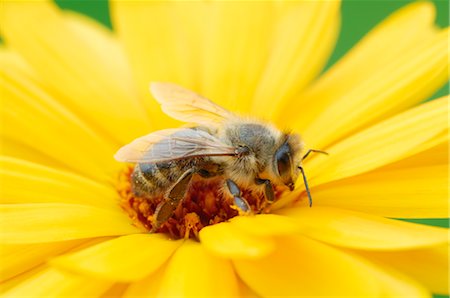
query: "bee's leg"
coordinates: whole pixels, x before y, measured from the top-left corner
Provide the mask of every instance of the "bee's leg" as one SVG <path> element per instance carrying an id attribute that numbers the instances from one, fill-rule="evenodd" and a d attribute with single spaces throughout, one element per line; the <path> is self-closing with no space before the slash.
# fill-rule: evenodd
<path id="1" fill-rule="evenodd" d="M 154 217 L 154 221 L 151 232 L 155 232 L 160 226 L 170 218 L 177 207 L 181 201 L 184 197 L 188 188 L 190 182 L 195 171 L 194 169 L 189 169 L 181 175 L 181 176 L 165 195 L 165 199 L 158 205 L 155 211 Z"/>
<path id="2" fill-rule="evenodd" d="M 258 185 L 264 184 L 265 186 L 265 197 L 269 202 L 273 202 L 275 198 L 275 196 L 273 188 L 271 181 L 267 179 L 255 178 L 255 183 Z"/>
<path id="3" fill-rule="evenodd" d="M 236 184 L 235 182 L 230 179 L 227 179 L 226 182 L 228 188 L 230 192 L 234 199 L 234 204 L 244 213 L 249 213 L 251 210 L 251 208 L 247 201 L 243 198 L 242 199 L 242 194 L 239 188 Z"/>

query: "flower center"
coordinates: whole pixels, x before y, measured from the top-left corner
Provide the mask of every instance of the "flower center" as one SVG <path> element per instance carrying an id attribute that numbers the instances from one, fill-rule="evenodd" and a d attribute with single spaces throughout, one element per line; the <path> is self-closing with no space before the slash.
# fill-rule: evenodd
<path id="1" fill-rule="evenodd" d="M 183 200 L 178 206 L 171 217 L 158 228 L 156 232 L 168 234 L 173 239 L 187 238 L 198 239 L 198 234 L 201 229 L 206 226 L 216 224 L 227 220 L 238 215 L 239 211 L 233 204 L 232 198 L 224 194 L 221 190 L 224 180 L 219 178 L 213 178 L 209 179 L 193 179 Z M 154 215 L 158 204 L 164 200 L 163 195 L 152 197 L 140 197 L 134 194 L 131 187 L 131 176 L 134 166 L 128 166 L 119 174 L 118 192 L 121 198 L 120 203 L 121 207 L 127 212 L 135 225 L 146 230 L 150 231 L 154 222 Z M 248 202 L 251 207 L 253 213 L 268 213 L 268 203 L 264 196 L 260 193 L 245 189 L 242 189 L 243 196 Z M 283 193 L 279 190 L 275 190 L 276 199 Z"/>

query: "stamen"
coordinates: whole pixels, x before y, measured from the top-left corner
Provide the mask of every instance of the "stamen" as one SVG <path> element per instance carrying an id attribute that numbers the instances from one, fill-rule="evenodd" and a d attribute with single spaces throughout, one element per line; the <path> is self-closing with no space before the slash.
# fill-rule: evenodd
<path id="1" fill-rule="evenodd" d="M 233 198 L 223 194 L 222 187 L 224 184 L 224 180 L 220 178 L 213 178 L 207 179 L 196 177 L 192 181 L 188 191 L 184 199 L 177 208 L 171 218 L 161 225 L 156 231 L 158 233 L 164 233 L 169 235 L 173 239 L 187 238 L 198 239 L 198 233 L 204 227 L 226 221 L 240 214 L 233 204 Z M 134 166 L 127 166 L 120 174 L 117 188 L 121 199 L 119 204 L 128 214 L 132 220 L 133 224 L 148 231 L 152 231 L 153 217 L 156 208 L 160 202 L 164 199 L 162 195 L 155 197 L 139 197 L 134 194 L 131 189 L 131 176 Z M 243 197 L 248 201 L 253 213 L 269 213 L 269 205 L 262 192 L 256 192 L 246 189 L 242 189 Z M 275 188 L 275 196 L 277 200 L 281 195 L 282 191 Z"/>

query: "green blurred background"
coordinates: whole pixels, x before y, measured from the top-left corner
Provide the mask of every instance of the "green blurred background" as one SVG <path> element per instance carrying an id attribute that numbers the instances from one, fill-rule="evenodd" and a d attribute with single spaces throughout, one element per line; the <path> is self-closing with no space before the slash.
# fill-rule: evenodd
<path id="1" fill-rule="evenodd" d="M 343 0 L 342 11 L 342 27 L 337 45 L 328 63 L 326 69 L 332 65 L 341 57 L 362 37 L 373 27 L 391 13 L 410 2 L 415 1 L 407 0 Z M 55 0 L 61 8 L 73 10 L 86 14 L 96 19 L 108 27 L 112 29 L 111 19 L 110 21 L 108 2 L 105 0 Z M 445 27 L 449 26 L 449 4 L 448 0 L 434 0 L 433 2 L 437 8 L 437 18 L 436 23 L 441 27 Z M 446 218 L 445 219 L 409 220 L 407 221 L 437 226 L 445 227 L 449 228 L 449 222 Z M 449 84 L 445 86 L 430 98 L 431 99 L 439 97 L 448 94 Z M 434 298 L 449 297 L 443 296 L 435 295 Z"/>

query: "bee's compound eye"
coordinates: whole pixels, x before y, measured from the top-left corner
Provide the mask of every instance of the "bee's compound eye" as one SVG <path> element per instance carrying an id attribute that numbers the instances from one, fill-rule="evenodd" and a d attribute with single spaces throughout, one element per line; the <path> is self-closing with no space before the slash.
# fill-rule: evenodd
<path id="1" fill-rule="evenodd" d="M 290 171 L 291 166 L 290 163 L 290 158 L 288 154 L 282 154 L 281 156 L 277 157 L 277 168 L 280 175 L 281 176 L 282 176 Z"/>
<path id="2" fill-rule="evenodd" d="M 275 155 L 276 165 L 276 166 L 278 173 L 281 177 L 284 176 L 288 175 L 290 176 L 292 166 L 290 152 L 289 147 L 287 143 L 285 143 L 278 149 Z"/>

